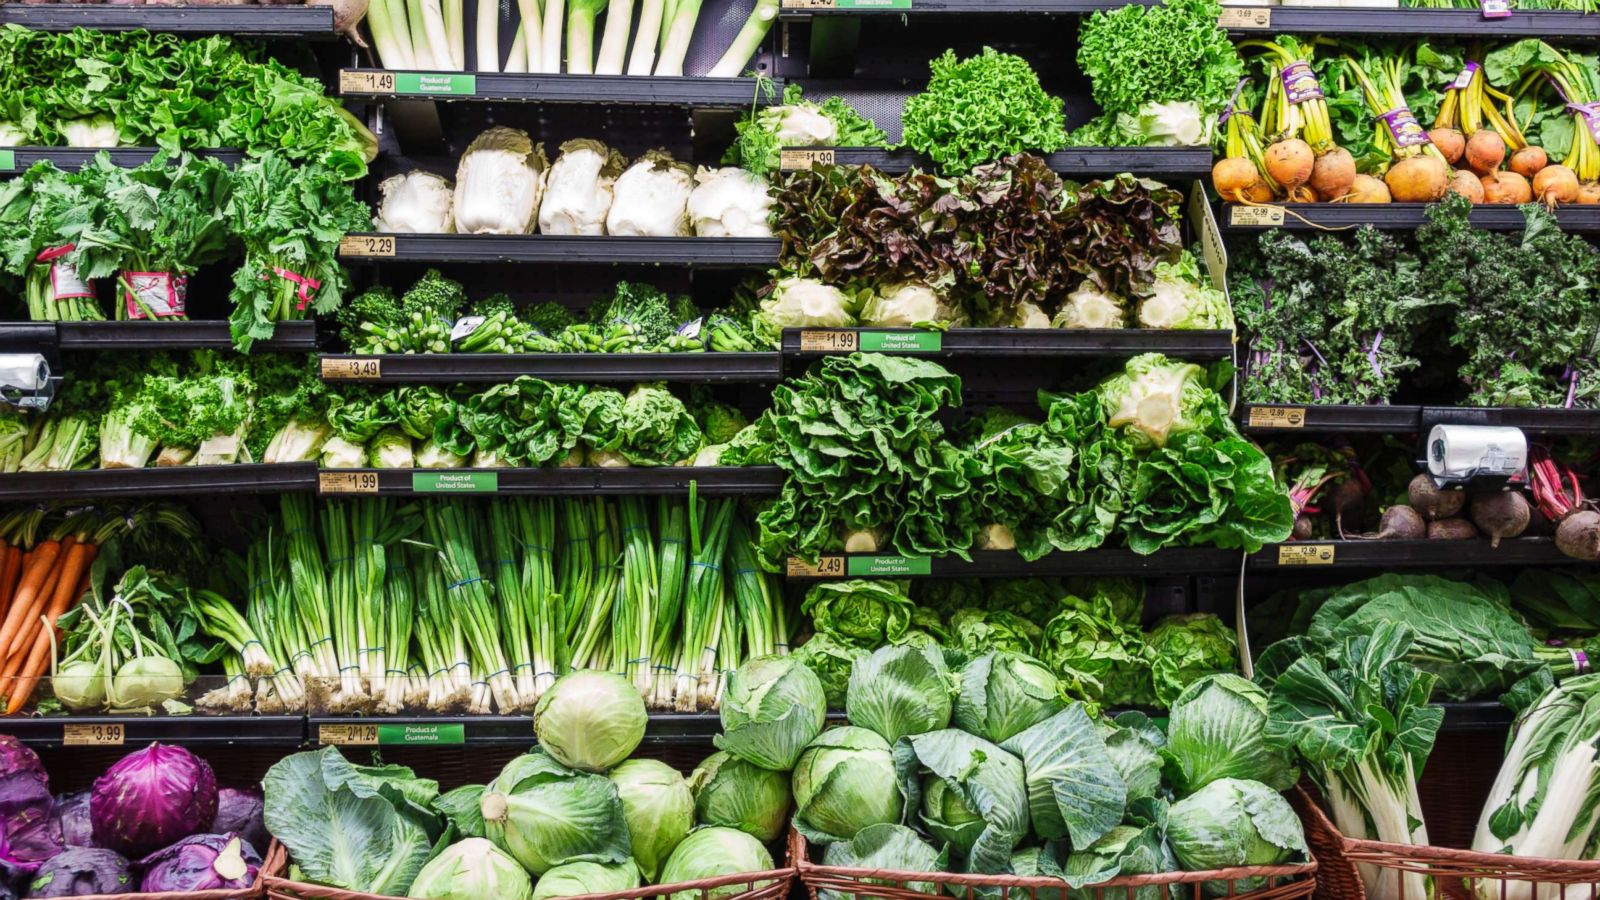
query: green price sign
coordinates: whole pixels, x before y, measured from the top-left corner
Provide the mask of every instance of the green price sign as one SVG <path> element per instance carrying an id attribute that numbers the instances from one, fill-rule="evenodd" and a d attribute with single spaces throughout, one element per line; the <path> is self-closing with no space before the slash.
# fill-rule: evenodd
<path id="1" fill-rule="evenodd" d="M 498 473 L 493 471 L 479 472 L 457 472 L 445 471 L 435 472 L 415 471 L 412 477 L 412 490 L 417 493 L 493 493 L 498 491 Z"/>
<path id="2" fill-rule="evenodd" d="M 925 557 L 890 556 L 856 556 L 847 558 L 847 575 L 851 577 L 894 577 L 920 575 L 926 576 L 931 574 L 931 558 Z"/>
<path id="3" fill-rule="evenodd" d="M 396 74 L 396 93 L 403 94 L 440 95 L 455 96 L 472 95 L 476 93 L 476 76 L 471 74 L 427 73 L 414 73 L 402 72 Z"/>
<path id="4" fill-rule="evenodd" d="M 15 152 L 11 150 L 0 150 L 0 171 L 10 171 L 16 169 L 15 158 Z"/>
<path id="5" fill-rule="evenodd" d="M 876 352 L 939 352 L 942 348 L 942 332 L 930 331 L 897 332 L 885 331 L 861 331 L 859 337 L 861 350 Z"/>
<path id="6" fill-rule="evenodd" d="M 434 724 L 381 724 L 377 726 L 378 744 L 383 745 L 460 745 L 465 743 L 465 724 L 432 723 Z"/>

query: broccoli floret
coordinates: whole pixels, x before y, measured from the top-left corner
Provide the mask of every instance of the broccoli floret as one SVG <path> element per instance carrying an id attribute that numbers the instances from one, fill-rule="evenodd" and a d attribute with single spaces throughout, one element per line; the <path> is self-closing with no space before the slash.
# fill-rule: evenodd
<path id="1" fill-rule="evenodd" d="M 568 327 L 576 323 L 576 318 L 568 309 L 552 301 L 547 301 L 538 304 L 522 314 L 519 319 L 537 329 L 547 336 L 555 336 Z"/>
<path id="2" fill-rule="evenodd" d="M 673 316 L 678 326 L 688 323 L 700 318 L 702 314 L 691 298 L 685 295 L 679 295 L 673 299 L 672 306 Z"/>
<path id="3" fill-rule="evenodd" d="M 591 307 L 591 320 L 594 324 L 608 328 L 624 324 L 632 326 L 645 348 L 652 348 L 665 341 L 675 333 L 678 323 L 675 316 L 672 303 L 664 293 L 650 285 L 620 281 L 612 297 Z"/>
<path id="4" fill-rule="evenodd" d="M 472 306 L 472 313 L 479 316 L 490 317 L 499 313 L 504 313 L 508 318 L 513 319 L 517 318 L 515 306 L 510 296 L 502 292 L 478 301 Z"/>
<path id="5" fill-rule="evenodd" d="M 400 320 L 400 302 L 387 286 L 377 286 L 369 289 L 340 307 L 335 316 L 341 330 L 341 335 L 347 346 L 354 347 L 364 342 L 363 324 L 369 323 L 381 330 L 396 326 Z"/>
<path id="6" fill-rule="evenodd" d="M 400 313 L 409 320 L 415 313 L 421 313 L 424 321 L 442 320 L 454 323 L 467 301 L 464 288 L 459 282 L 446 278 L 436 270 L 430 269 L 402 296 Z"/>

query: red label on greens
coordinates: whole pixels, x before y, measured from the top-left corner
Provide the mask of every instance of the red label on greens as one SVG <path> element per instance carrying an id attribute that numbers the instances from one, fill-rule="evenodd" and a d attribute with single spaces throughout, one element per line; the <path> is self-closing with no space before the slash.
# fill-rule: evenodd
<path id="1" fill-rule="evenodd" d="M 124 272 L 124 293 L 128 319 L 166 318 L 186 315 L 187 276 L 163 273 Z"/>
<path id="2" fill-rule="evenodd" d="M 1379 116 L 1387 124 L 1397 148 L 1405 148 L 1430 143 L 1430 139 L 1409 108 L 1402 106 Z"/>
<path id="3" fill-rule="evenodd" d="M 1287 100 L 1291 105 L 1297 105 L 1313 99 L 1322 99 L 1324 95 L 1314 73 L 1308 63 L 1301 61 L 1295 61 L 1284 67 L 1279 73 Z"/>

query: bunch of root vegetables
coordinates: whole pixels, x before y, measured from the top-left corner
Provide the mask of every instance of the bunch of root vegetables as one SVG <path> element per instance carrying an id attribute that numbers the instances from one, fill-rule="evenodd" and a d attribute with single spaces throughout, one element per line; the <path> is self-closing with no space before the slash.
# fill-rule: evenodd
<path id="1" fill-rule="evenodd" d="M 1341 48 L 1319 71 L 1358 86 L 1375 129 L 1375 145 L 1389 160 L 1381 175 L 1358 173 L 1353 155 L 1335 142 L 1327 104 L 1312 64 L 1312 50 L 1327 42 L 1281 39 L 1240 43 L 1240 50 L 1259 49 L 1267 77 L 1258 119 L 1238 100 L 1226 114 L 1226 154 L 1213 168 L 1213 185 L 1223 199 L 1242 204 L 1334 202 L 1363 203 L 1434 202 L 1453 190 L 1475 203 L 1516 204 L 1538 200 L 1550 205 L 1600 202 L 1600 148 L 1585 116 L 1600 97 L 1579 62 L 1540 42 L 1521 42 L 1488 55 L 1497 64 L 1489 67 L 1470 60 L 1447 89 L 1432 127 L 1425 130 L 1411 112 L 1401 87 L 1409 78 L 1407 52 L 1379 52 L 1364 48 Z M 1570 145 L 1558 163 L 1523 134 L 1535 107 L 1564 104 L 1575 120 Z M 1515 83 L 1502 90 L 1489 83 L 1490 67 Z"/>

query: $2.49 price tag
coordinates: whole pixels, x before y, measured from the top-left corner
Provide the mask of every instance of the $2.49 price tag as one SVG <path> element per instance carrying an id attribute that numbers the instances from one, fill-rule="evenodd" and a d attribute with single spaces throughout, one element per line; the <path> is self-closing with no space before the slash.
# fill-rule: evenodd
<path id="1" fill-rule="evenodd" d="M 812 563 L 797 557 L 789 557 L 786 562 L 786 576 L 798 578 L 836 578 L 845 576 L 845 561 L 843 556 L 825 556 Z"/>

